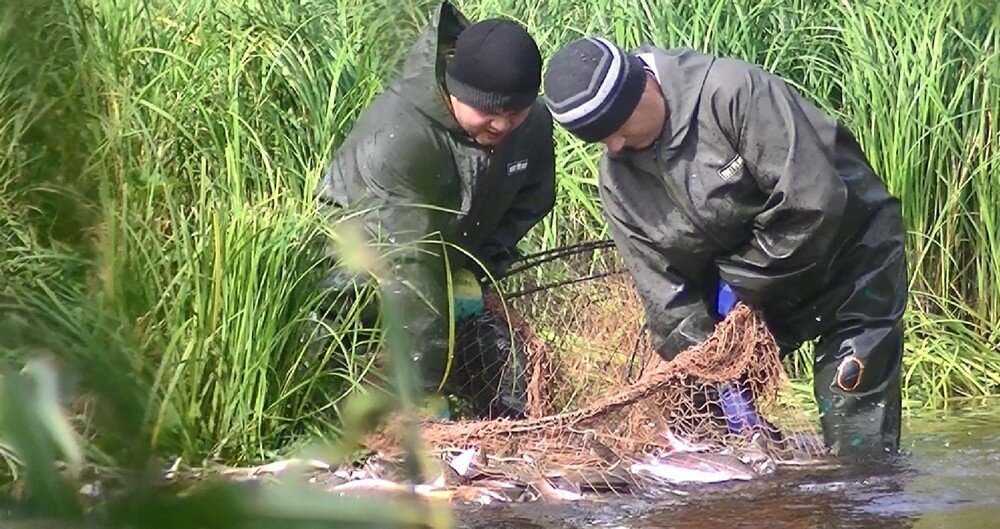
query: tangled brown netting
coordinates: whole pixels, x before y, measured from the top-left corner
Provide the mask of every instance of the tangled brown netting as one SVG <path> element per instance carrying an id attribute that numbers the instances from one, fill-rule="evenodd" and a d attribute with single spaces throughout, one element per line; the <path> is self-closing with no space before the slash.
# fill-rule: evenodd
<path id="1" fill-rule="evenodd" d="M 527 360 L 527 419 L 515 420 L 424 421 L 422 439 L 427 449 L 442 451 L 474 447 L 496 459 L 530 463 L 534 471 L 605 467 L 661 449 L 668 449 L 679 440 L 719 449 L 741 449 L 751 441 L 764 444 L 769 455 L 778 461 L 822 454 L 823 450 L 811 421 L 791 396 L 776 343 L 761 318 L 745 305 L 738 305 L 708 339 L 665 362 L 655 354 L 640 329 L 642 309 L 631 281 L 618 277 L 602 281 L 602 288 L 580 287 L 571 297 L 564 292 L 549 304 L 536 300 L 524 305 L 540 324 L 530 325 L 512 307 L 495 296 L 487 299 L 487 310 L 508 323 Z M 733 433 L 723 414 L 722 391 L 735 388 L 752 399 L 762 423 L 754 429 Z M 391 426 L 368 439 L 369 448 L 387 455 L 398 453 L 398 431 Z"/>

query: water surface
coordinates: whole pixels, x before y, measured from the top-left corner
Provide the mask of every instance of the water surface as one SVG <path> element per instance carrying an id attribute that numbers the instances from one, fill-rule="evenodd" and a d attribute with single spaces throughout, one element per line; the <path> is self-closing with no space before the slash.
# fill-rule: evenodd
<path id="1" fill-rule="evenodd" d="M 782 467 L 775 475 L 752 482 L 742 482 L 687 488 L 688 496 L 669 494 L 652 500 L 614 499 L 598 503 L 520 504 L 460 508 L 456 515 L 460 527 L 480 529 L 552 529 L 594 527 L 633 529 L 673 528 L 682 529 L 728 529 L 740 527 L 795 528 L 831 527 L 846 528 L 936 528 L 975 529 L 1000 526 L 1000 405 L 983 410 L 965 411 L 941 415 L 916 415 L 904 420 L 903 455 L 885 460 L 847 462 L 842 468 L 805 470 Z"/>

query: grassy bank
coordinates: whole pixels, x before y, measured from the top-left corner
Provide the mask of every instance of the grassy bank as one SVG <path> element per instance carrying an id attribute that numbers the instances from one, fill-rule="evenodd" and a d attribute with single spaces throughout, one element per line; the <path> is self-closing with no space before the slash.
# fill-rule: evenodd
<path id="1" fill-rule="evenodd" d="M 128 447 L 196 460 L 216 458 L 231 462 L 268 458 L 310 434 L 336 435 L 342 403 L 372 360 L 357 354 L 355 325 L 349 317 L 328 347 L 315 347 L 312 311 L 322 294 L 324 230 L 317 222 L 311 193 L 331 154 L 364 106 L 384 87 L 398 59 L 425 20 L 434 2 L 306 1 L 160 0 L 67 0 L 15 14 L 8 4 L 0 37 L 9 53 L 0 58 L 0 297 L 4 309 L 3 356 L 18 361 L 36 352 L 51 352 L 80 376 L 78 390 L 98 391 L 100 404 L 78 403 L 79 425 L 96 457 Z M 756 61 L 792 80 L 802 91 L 846 121 L 905 208 L 914 299 L 907 320 L 906 396 L 912 406 L 943 406 L 949 396 L 995 393 L 1000 387 L 1000 210 L 1000 131 L 1000 23 L 990 0 L 930 0 L 912 6 L 900 1 L 686 1 L 522 2 L 456 2 L 472 18 L 511 16 L 530 26 L 546 57 L 581 33 L 601 33 L 630 48 L 646 39 L 667 47 L 686 45 Z M 557 130 L 559 197 L 557 209 L 525 242 L 528 252 L 606 235 L 595 190 L 597 147 L 583 145 Z M 112 419 L 136 426 L 141 436 L 114 437 L 103 425 Z M 797 373 L 808 377 L 808 362 L 800 358 Z"/>

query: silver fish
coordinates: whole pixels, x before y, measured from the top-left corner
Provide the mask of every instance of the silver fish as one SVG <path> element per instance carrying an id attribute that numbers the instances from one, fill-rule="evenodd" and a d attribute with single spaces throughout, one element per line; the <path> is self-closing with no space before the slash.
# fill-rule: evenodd
<path id="1" fill-rule="evenodd" d="M 670 453 L 686 453 L 705 452 L 711 449 L 710 445 L 704 444 L 694 443 L 683 438 L 674 433 L 672 429 L 666 428 L 662 435 L 670 446 Z"/>
<path id="2" fill-rule="evenodd" d="M 533 482 L 532 485 L 537 491 L 540 497 L 549 501 L 575 501 L 583 499 L 584 496 L 578 492 L 557 487 L 551 483 L 544 477 Z"/>
<path id="3" fill-rule="evenodd" d="M 442 489 L 442 484 L 438 482 L 419 484 L 411 487 L 407 485 L 378 478 L 366 478 L 364 479 L 350 481 L 333 487 L 329 489 L 332 492 L 355 494 L 360 493 L 406 494 L 413 493 L 423 496 L 429 496 L 433 493 Z"/>
<path id="4" fill-rule="evenodd" d="M 735 480 L 752 480 L 755 474 L 752 468 L 742 462 L 736 456 L 708 453 L 674 452 L 661 457 L 647 457 L 644 461 L 633 463 L 630 469 L 634 474 L 655 480 L 674 484 L 683 483 L 716 483 Z"/>

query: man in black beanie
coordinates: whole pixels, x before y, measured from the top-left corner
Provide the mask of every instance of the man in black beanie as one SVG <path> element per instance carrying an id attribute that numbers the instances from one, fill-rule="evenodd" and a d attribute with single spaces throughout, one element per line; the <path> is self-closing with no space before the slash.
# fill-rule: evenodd
<path id="1" fill-rule="evenodd" d="M 504 277 L 515 255 L 517 243 L 555 206 L 554 156 L 551 115 L 538 97 L 541 75 L 541 56 L 535 42 L 523 27 L 509 20 L 493 19 L 471 24 L 450 4 L 444 1 L 409 52 L 401 72 L 393 84 L 366 109 L 335 154 L 318 191 L 321 200 L 341 223 L 348 212 L 356 212 L 367 240 L 388 245 L 379 282 L 382 300 L 391 298 L 403 313 L 404 340 L 426 393 L 439 393 L 445 384 L 471 398 L 481 415 L 521 416 L 524 404 L 523 379 L 507 376 L 506 370 L 519 368 L 504 356 L 503 339 L 480 337 L 479 344 L 458 351 L 457 362 L 449 362 L 450 308 L 446 279 L 450 270 L 467 299 L 460 299 L 458 325 L 482 314 L 481 283 Z M 335 298 L 326 317 L 334 320 L 350 306 L 355 291 L 370 280 L 336 266 L 331 280 Z"/>
<path id="2" fill-rule="evenodd" d="M 600 196 L 613 238 L 636 283 L 656 350 L 667 359 L 708 337 L 718 320 L 720 284 L 732 289 L 740 301 L 761 312 L 785 355 L 815 337 L 815 387 L 826 444 L 839 453 L 898 448 L 901 409 L 900 370 L 903 349 L 901 321 L 907 298 L 907 275 L 900 205 L 876 175 L 851 133 L 800 95 L 782 79 L 754 65 L 686 49 L 662 50 L 647 44 L 630 54 L 604 38 L 581 38 L 557 52 L 546 69 L 543 92 L 554 119 L 585 142 L 603 142 L 607 148 L 600 162 Z"/>

